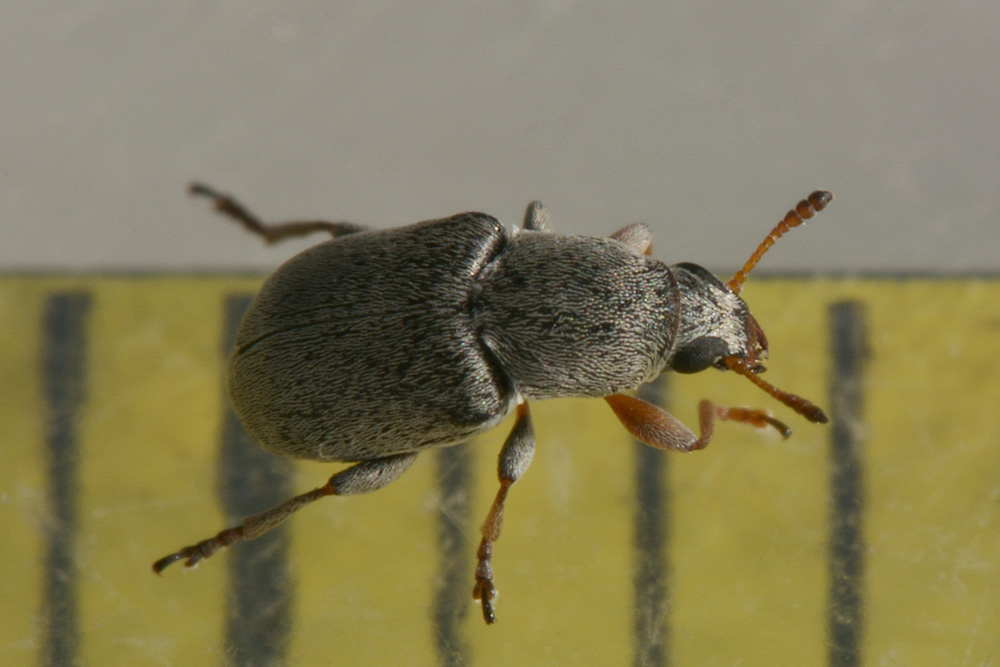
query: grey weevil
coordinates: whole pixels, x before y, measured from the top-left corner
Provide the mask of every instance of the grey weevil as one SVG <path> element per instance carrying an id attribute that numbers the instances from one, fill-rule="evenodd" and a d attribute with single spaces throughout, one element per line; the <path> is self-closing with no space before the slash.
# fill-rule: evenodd
<path id="1" fill-rule="evenodd" d="M 790 210 L 727 284 L 692 262 L 669 266 L 651 257 L 652 232 L 643 224 L 628 225 L 607 238 L 554 234 L 540 201 L 529 204 L 522 229 L 509 232 L 492 216 L 473 212 L 392 229 L 371 230 L 349 222 L 295 222 L 266 225 L 233 198 L 196 183 L 190 192 L 213 200 L 216 209 L 270 242 L 323 230 L 335 238 L 290 258 L 267 279 L 244 316 L 228 366 L 228 388 L 233 406 L 253 439 L 270 453 L 301 459 L 354 463 L 318 487 L 153 563 L 156 574 L 180 559 L 189 567 L 241 538 L 251 540 L 278 525 L 303 506 L 324 496 L 366 493 L 383 487 L 404 473 L 423 449 L 455 444 L 493 427 L 514 409 L 515 423 L 499 454 L 499 490 L 483 525 L 473 591 L 488 624 L 495 622 L 492 546 L 499 537 L 507 491 L 530 466 L 536 441 L 527 402 L 554 397 L 603 397 L 632 436 L 652 447 L 686 452 L 706 447 L 717 419 L 775 428 L 787 439 L 791 430 L 764 410 L 722 407 L 704 399 L 699 405 L 700 436 L 658 407 L 625 393 L 669 370 L 690 374 L 713 367 L 738 373 L 812 422 L 827 423 L 824 412 L 806 399 L 777 389 L 759 378 L 769 348 L 764 333 L 739 295 L 746 276 L 779 237 L 827 206 L 833 195 L 818 190 Z"/>

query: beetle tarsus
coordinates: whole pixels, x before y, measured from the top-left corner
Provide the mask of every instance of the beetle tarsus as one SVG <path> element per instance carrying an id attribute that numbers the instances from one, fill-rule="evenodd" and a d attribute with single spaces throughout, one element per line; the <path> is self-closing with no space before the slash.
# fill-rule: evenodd
<path id="1" fill-rule="evenodd" d="M 484 620 L 489 626 L 496 622 L 496 617 L 492 605 L 492 598 L 494 594 L 494 590 L 491 586 L 484 594 L 481 600 Z"/>
<path id="2" fill-rule="evenodd" d="M 157 574 L 161 574 L 164 569 L 176 561 L 186 557 L 183 551 L 177 552 L 158 560 L 152 566 L 153 571 Z"/>
<path id="3" fill-rule="evenodd" d="M 214 537 L 202 541 L 194 545 L 185 547 L 176 552 L 158 560 L 153 564 L 152 569 L 158 575 L 168 566 L 182 559 L 186 559 L 184 564 L 186 568 L 191 568 L 202 560 L 210 557 L 220 549 L 228 546 L 244 536 L 244 528 L 242 525 L 221 531 Z"/>
<path id="4" fill-rule="evenodd" d="M 477 552 L 478 563 L 476 570 L 476 581 L 473 591 L 473 598 L 481 602 L 484 621 L 488 624 L 493 624 L 497 619 L 492 605 L 492 601 L 496 594 L 496 590 L 492 581 L 493 575 L 491 560 L 493 553 L 491 542 L 484 537 Z"/>
<path id="5" fill-rule="evenodd" d="M 492 601 L 496 594 L 496 589 L 490 580 L 478 580 L 474 588 L 473 597 L 481 602 L 483 617 L 486 624 L 492 624 L 496 622 L 496 616 L 493 607 Z"/>
<path id="6" fill-rule="evenodd" d="M 715 405 L 708 401 L 702 401 L 708 404 L 708 410 L 714 411 L 714 418 L 721 420 L 748 424 L 760 428 L 774 427 L 786 440 L 793 432 L 787 425 L 775 418 L 765 410 L 742 407 L 725 407 Z"/>

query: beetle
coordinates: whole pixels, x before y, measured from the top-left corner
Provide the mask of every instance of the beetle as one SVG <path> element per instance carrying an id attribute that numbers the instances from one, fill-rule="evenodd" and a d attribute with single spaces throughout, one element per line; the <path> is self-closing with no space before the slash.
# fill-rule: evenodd
<path id="1" fill-rule="evenodd" d="M 323 230 L 335 237 L 289 259 L 266 280 L 242 320 L 228 366 L 227 383 L 231 401 L 250 436 L 270 453 L 301 459 L 353 463 L 320 486 L 153 563 L 156 574 L 179 559 L 190 567 L 239 539 L 252 539 L 277 526 L 300 508 L 324 496 L 365 493 L 382 488 L 404 473 L 424 449 L 455 444 L 495 426 L 513 410 L 516 421 L 499 454 L 499 489 L 482 527 L 473 593 L 488 624 L 495 622 L 492 547 L 499 537 L 507 492 L 528 468 L 536 445 L 528 402 L 555 397 L 603 397 L 633 437 L 652 447 L 687 452 L 704 448 L 711 440 L 715 420 L 726 420 L 776 429 L 787 439 L 792 431 L 765 410 L 723 407 L 704 399 L 699 405 L 699 436 L 659 407 L 625 393 L 667 371 L 695 373 L 712 367 L 737 372 L 813 423 L 828 422 L 822 410 L 806 399 L 780 390 L 760 378 L 769 347 L 765 335 L 739 294 L 748 274 L 777 239 L 827 206 L 833 194 L 817 190 L 790 210 L 727 284 L 695 263 L 666 264 L 651 257 L 652 232 L 643 224 L 630 224 L 606 238 L 553 234 L 546 210 L 539 201 L 528 205 L 522 229 L 508 232 L 494 216 L 471 212 L 392 229 L 372 230 L 353 223 L 313 221 L 266 224 L 232 197 L 196 182 L 190 193 L 213 200 L 215 208 L 270 243 Z"/>

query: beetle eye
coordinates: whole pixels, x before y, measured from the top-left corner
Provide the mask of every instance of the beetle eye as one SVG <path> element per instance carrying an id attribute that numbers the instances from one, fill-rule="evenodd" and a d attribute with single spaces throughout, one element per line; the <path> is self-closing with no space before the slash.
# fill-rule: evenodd
<path id="1" fill-rule="evenodd" d="M 708 336 L 703 336 L 694 340 L 684 347 L 674 353 L 670 362 L 672 369 L 680 373 L 695 373 L 704 370 L 713 365 L 722 358 L 728 355 L 728 349 L 725 342 L 720 338 Z"/>

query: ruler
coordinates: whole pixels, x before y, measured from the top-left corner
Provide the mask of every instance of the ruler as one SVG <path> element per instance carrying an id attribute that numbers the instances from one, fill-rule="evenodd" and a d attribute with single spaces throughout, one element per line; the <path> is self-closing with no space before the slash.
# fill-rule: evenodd
<path id="1" fill-rule="evenodd" d="M 993 278 L 754 278 L 743 294 L 771 341 L 768 381 L 820 404 L 833 417 L 831 426 L 810 425 L 733 373 L 670 374 L 641 391 L 695 429 L 698 400 L 767 408 L 796 431 L 790 439 L 737 424 L 720 424 L 707 450 L 686 455 L 652 450 L 633 442 L 602 400 L 557 400 L 532 404 L 538 446 L 532 467 L 510 491 L 503 533 L 495 548 L 498 624 L 486 628 L 471 594 L 479 527 L 497 489 L 496 458 L 510 421 L 472 443 L 425 453 L 401 479 L 372 495 L 321 500 L 263 539 L 234 545 L 186 574 L 176 565 L 157 578 L 149 568 L 154 560 L 292 495 L 320 485 L 342 466 L 274 459 L 248 440 L 224 400 L 223 369 L 234 327 L 261 279 L 251 276 L 0 276 L 0 555 L 0 663 L 203 664 L 228 659 L 245 664 L 553 665 L 991 664 L 1000 660 L 1000 454 L 996 416 L 1000 398 L 1000 279 Z"/>

